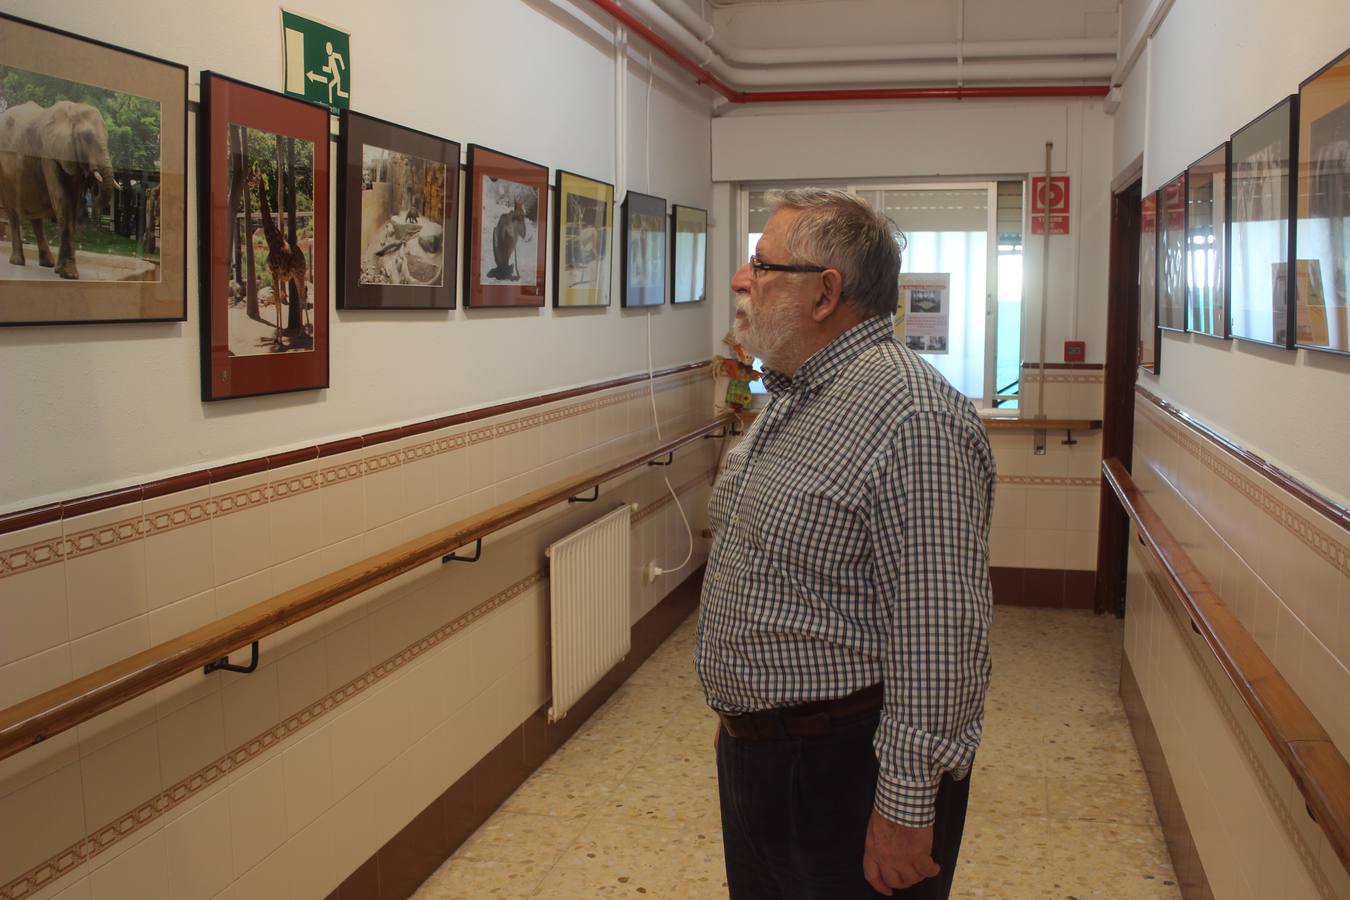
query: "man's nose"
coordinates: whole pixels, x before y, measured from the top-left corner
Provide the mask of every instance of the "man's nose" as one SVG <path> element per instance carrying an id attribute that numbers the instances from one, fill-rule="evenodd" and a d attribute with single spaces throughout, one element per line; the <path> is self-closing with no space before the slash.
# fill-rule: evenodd
<path id="1" fill-rule="evenodd" d="M 740 292 L 749 290 L 753 274 L 753 270 L 748 260 L 735 272 L 731 281 L 731 286 L 733 291 Z"/>

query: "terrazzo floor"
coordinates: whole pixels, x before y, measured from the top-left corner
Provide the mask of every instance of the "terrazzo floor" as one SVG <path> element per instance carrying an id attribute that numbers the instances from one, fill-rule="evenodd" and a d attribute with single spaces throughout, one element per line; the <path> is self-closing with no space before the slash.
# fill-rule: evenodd
<path id="1" fill-rule="evenodd" d="M 1144 774 L 1117 694 L 1122 622 L 1084 612 L 999 606 L 991 637 L 994 673 L 987 701 L 984 739 L 975 766 L 966 829 L 952 896 L 962 898 L 1180 898 Z M 642 897 L 705 900 L 726 897 L 713 751 L 714 718 L 705 707 L 691 663 L 695 618 L 691 616 L 567 744 L 555 754 L 418 890 L 418 900 L 549 897 L 556 898 Z"/>

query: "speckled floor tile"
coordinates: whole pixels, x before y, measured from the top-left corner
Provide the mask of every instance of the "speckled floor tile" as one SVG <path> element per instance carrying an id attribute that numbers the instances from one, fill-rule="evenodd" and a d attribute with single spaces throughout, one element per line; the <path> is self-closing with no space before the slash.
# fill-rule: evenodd
<path id="1" fill-rule="evenodd" d="M 614 788 L 610 785 L 587 780 L 556 771 L 537 771 L 500 807 L 504 811 L 536 815 L 569 818 L 583 818 L 594 807 L 608 803 Z"/>
<path id="2" fill-rule="evenodd" d="M 419 889 L 417 896 L 423 900 L 516 900 L 531 896 L 554 863 L 471 859 L 455 856 L 442 865 Z"/>
<path id="3" fill-rule="evenodd" d="M 573 843 L 584 826 L 584 821 L 560 817 L 531 815 L 499 810 L 465 842 L 454 856 L 463 858 L 530 864 L 554 864 Z"/>
<path id="4" fill-rule="evenodd" d="M 558 861 L 537 889 L 536 895 L 551 897 L 664 897 L 674 886 L 682 860 L 676 849 L 681 830 L 646 822 L 622 822 L 596 820 L 591 822 Z"/>
<path id="5" fill-rule="evenodd" d="M 970 819 L 981 819 L 987 816 L 1008 817 L 1024 816 L 1043 817 L 1047 816 L 1047 779 L 1038 772 L 979 766 L 972 776 L 969 804 L 967 814 Z"/>
<path id="6" fill-rule="evenodd" d="M 1096 779 L 1080 780 L 1054 780 L 1048 784 L 1048 801 L 1050 818 L 1060 820 L 1080 820 L 1142 825 L 1154 825 L 1159 821 L 1147 780 L 1141 778 L 1133 784 L 1101 781 Z"/>

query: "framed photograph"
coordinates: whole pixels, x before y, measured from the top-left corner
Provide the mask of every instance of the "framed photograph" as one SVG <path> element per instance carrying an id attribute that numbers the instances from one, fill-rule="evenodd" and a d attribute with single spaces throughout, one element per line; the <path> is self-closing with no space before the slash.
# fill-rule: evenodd
<path id="1" fill-rule="evenodd" d="M 1139 260 L 1139 324 L 1137 354 L 1137 366 L 1155 374 L 1160 372 L 1158 350 L 1160 344 L 1157 323 L 1158 285 L 1158 193 L 1154 192 L 1142 197 Z"/>
<path id="2" fill-rule="evenodd" d="M 1293 300 L 1296 311 L 1296 344 L 1302 348 L 1350 354 L 1350 49 L 1300 84 L 1298 107 L 1299 129 L 1297 137 L 1298 174 L 1295 279 Z"/>
<path id="3" fill-rule="evenodd" d="M 612 247 L 614 204 L 614 185 L 558 169 L 554 198 L 555 220 L 553 264 L 553 306 L 557 308 L 609 307 L 612 278 Z"/>
<path id="4" fill-rule="evenodd" d="M 181 321 L 186 320 L 187 67 L 0 14 L 0 209 L 0 244 L 9 255 L 0 266 L 0 325 L 19 325 Z"/>
<path id="5" fill-rule="evenodd" d="M 707 247 L 708 215 L 706 210 L 678 205 L 672 205 L 672 228 L 671 255 L 672 263 L 671 286 L 671 296 L 673 304 L 697 303 L 706 299 L 708 260 Z"/>
<path id="6" fill-rule="evenodd" d="M 1293 253 L 1295 204 L 1294 165 L 1297 136 L 1297 96 L 1290 96 L 1235 133 L 1230 143 L 1229 305 L 1231 335 L 1238 339 L 1292 349 L 1295 329 L 1289 279 L 1284 276 Z"/>
<path id="7" fill-rule="evenodd" d="M 544 239 L 547 234 L 547 212 L 548 168 L 471 143 L 468 148 L 466 171 L 468 214 L 465 230 L 464 301 L 467 308 L 518 307 L 542 307 L 545 302 L 545 260 Z"/>
<path id="8" fill-rule="evenodd" d="M 627 307 L 641 307 L 661 305 L 665 302 L 667 227 L 666 200 L 629 190 L 623 203 L 623 226 L 622 306 Z"/>
<path id="9" fill-rule="evenodd" d="M 1184 172 L 1169 182 L 1159 191 L 1158 210 L 1159 251 L 1158 327 L 1167 330 L 1184 331 L 1186 326 L 1184 245 L 1186 200 Z"/>
<path id="10" fill-rule="evenodd" d="M 198 160 L 203 400 L 213 400 L 327 387 L 328 382 L 329 110 L 210 72 L 201 73 Z"/>
<path id="11" fill-rule="evenodd" d="M 1228 338 L 1227 288 L 1225 274 L 1227 270 L 1227 228 L 1229 146 L 1227 141 L 1188 167 L 1186 174 L 1186 200 L 1185 277 L 1187 330 L 1219 339 Z"/>
<path id="12" fill-rule="evenodd" d="M 337 304 L 339 309 L 452 309 L 456 306 L 460 144 L 344 109 L 341 119 L 338 147 L 338 215 L 342 236 L 337 243 Z"/>

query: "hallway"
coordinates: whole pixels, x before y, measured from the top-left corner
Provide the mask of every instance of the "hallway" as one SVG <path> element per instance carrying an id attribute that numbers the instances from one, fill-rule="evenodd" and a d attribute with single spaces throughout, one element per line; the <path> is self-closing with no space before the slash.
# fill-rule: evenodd
<path id="1" fill-rule="evenodd" d="M 994 671 L 954 898 L 1180 898 L 1145 777 L 1116 692 L 1123 623 L 1084 612 L 997 606 L 992 637 Z M 695 620 L 691 616 L 576 735 L 535 774 L 416 893 L 418 900 L 545 897 L 578 898 L 629 896 L 707 900 L 725 896 L 710 715 L 705 706 L 690 662 Z"/>

